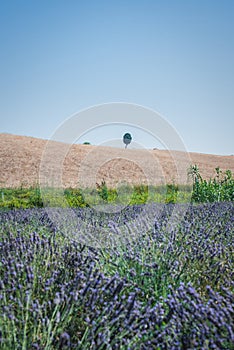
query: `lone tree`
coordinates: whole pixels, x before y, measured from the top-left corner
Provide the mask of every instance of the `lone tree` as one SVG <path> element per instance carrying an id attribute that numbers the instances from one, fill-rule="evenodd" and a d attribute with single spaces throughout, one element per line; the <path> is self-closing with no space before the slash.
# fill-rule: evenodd
<path id="1" fill-rule="evenodd" d="M 130 133 L 125 133 L 123 137 L 123 141 L 125 145 L 125 148 L 127 148 L 127 145 L 131 143 L 132 139 L 132 137 Z"/>

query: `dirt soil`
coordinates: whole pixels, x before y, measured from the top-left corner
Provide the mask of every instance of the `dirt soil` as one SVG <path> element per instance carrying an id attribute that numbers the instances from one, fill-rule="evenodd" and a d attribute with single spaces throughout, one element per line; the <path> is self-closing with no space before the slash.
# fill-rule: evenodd
<path id="1" fill-rule="evenodd" d="M 57 186 L 65 188 L 88 187 L 94 188 L 104 180 L 109 187 L 116 187 L 122 184 L 151 184 L 155 185 L 169 183 L 185 184 L 188 180 L 188 168 L 192 165 L 197 165 L 203 178 L 208 179 L 215 176 L 215 168 L 218 167 L 224 171 L 228 169 L 234 173 L 234 155 L 222 156 L 216 155 L 163 150 L 156 149 L 152 150 L 142 150 L 130 149 L 123 149 L 117 148 L 98 146 L 73 144 L 73 145 L 29 137 L 6 134 L 0 134 L 0 187 L 26 187 L 38 185 L 41 186 Z"/>

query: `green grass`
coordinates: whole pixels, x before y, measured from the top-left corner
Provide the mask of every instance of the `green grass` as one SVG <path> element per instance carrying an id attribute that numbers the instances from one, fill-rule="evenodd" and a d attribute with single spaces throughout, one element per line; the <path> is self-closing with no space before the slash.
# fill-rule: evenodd
<path id="1" fill-rule="evenodd" d="M 39 187 L 23 188 L 0 188 L 0 208 L 10 208 L 8 209 L 19 208 L 48 207 L 92 207 L 98 205 L 104 205 L 108 204 L 119 205 L 126 205 L 143 204 L 148 202 L 169 203 L 181 203 L 190 201 L 191 195 L 191 187 L 189 190 L 189 186 L 177 186 L 172 184 L 160 186 L 147 186 L 143 185 L 135 186 L 126 186 L 118 189 L 109 188 L 103 183 L 98 189 L 73 189 L 69 188 L 64 190 L 53 188 L 49 188 L 41 190 Z"/>
<path id="2" fill-rule="evenodd" d="M 16 208 L 51 207 L 90 207 L 109 204 L 116 205 L 131 205 L 148 203 L 152 202 L 161 203 L 186 203 L 190 202 L 197 203 L 223 201 L 234 201 L 234 180 L 233 175 L 230 170 L 223 172 L 218 168 L 216 168 L 216 175 L 213 179 L 207 180 L 203 179 L 196 164 L 189 171 L 193 184 L 191 185 L 184 185 L 168 184 L 156 186 L 139 185 L 131 186 L 127 185 L 119 188 L 108 188 L 104 181 L 95 188 L 75 189 L 69 188 L 64 190 L 56 188 L 46 188 L 34 187 L 26 188 L 22 187 L 18 188 L 0 188 L 0 208 L 7 208 L 11 209 Z"/>

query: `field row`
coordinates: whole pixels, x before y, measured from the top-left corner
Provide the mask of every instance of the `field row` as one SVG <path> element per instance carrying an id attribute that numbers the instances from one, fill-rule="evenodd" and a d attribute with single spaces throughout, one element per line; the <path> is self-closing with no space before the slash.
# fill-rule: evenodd
<path id="1" fill-rule="evenodd" d="M 176 204 L 152 204 L 129 206 L 118 212 L 108 212 L 96 211 L 91 208 L 48 208 L 6 211 L 0 212 L 1 227 L 0 244 L 0 349 L 85 349 L 146 349 L 233 349 L 234 339 L 234 275 L 234 204 L 230 202 L 198 205 Z"/>

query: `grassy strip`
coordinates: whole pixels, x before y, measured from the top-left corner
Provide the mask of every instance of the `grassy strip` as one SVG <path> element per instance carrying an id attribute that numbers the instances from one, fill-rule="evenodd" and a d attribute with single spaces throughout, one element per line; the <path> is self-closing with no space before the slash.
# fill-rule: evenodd
<path id="1" fill-rule="evenodd" d="M 193 185 L 183 185 L 169 184 L 157 186 L 138 185 L 132 186 L 123 186 L 117 189 L 108 188 L 104 181 L 94 189 L 75 189 L 69 188 L 64 190 L 56 188 L 39 189 L 39 187 L 23 188 L 0 188 L 0 208 L 7 208 L 11 209 L 16 208 L 49 207 L 92 207 L 98 205 L 104 205 L 108 204 L 119 205 L 135 205 L 153 202 L 160 203 L 186 203 L 191 202 L 196 203 L 226 201 L 234 201 L 234 178 L 231 171 L 222 172 L 220 168 L 216 168 L 216 176 L 208 181 L 202 178 L 196 165 L 191 167 L 189 174 L 193 180 Z"/>
<path id="2" fill-rule="evenodd" d="M 0 208 L 19 208 L 48 207 L 91 207 L 97 205 L 113 204 L 114 205 L 128 205 L 143 204 L 147 202 L 170 203 L 180 202 L 181 203 L 190 201 L 191 195 L 191 188 L 185 185 L 179 187 L 173 184 L 169 184 L 165 186 L 151 186 L 149 187 L 144 185 L 134 186 L 126 186 L 119 189 L 108 189 L 105 183 L 95 189 L 71 189 L 71 188 L 63 190 L 52 188 L 43 189 L 42 193 L 39 187 L 23 188 L 0 188 Z"/>

